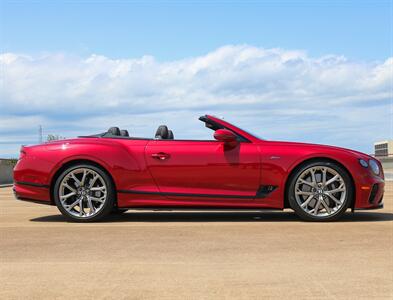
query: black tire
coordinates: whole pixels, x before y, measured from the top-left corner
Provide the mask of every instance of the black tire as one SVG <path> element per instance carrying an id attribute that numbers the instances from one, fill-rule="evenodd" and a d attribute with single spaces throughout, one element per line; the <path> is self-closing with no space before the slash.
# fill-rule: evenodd
<path id="1" fill-rule="evenodd" d="M 57 207 L 62 214 L 67 220 L 75 222 L 94 222 L 100 220 L 112 212 L 114 206 L 115 200 L 115 189 L 111 179 L 107 173 L 102 169 L 90 164 L 75 164 L 65 170 L 60 174 L 56 180 L 53 192 L 54 201 Z M 107 192 L 106 197 L 103 204 L 101 209 L 95 214 L 91 216 L 78 217 L 69 213 L 63 206 L 60 201 L 59 195 L 59 191 L 60 185 L 64 178 L 72 171 L 81 168 L 88 169 L 93 171 L 99 174 L 105 183 Z"/>
<path id="2" fill-rule="evenodd" d="M 315 161 L 303 164 L 297 169 L 289 179 L 288 199 L 290 206 L 301 219 L 306 221 L 323 222 L 334 221 L 338 219 L 343 216 L 349 206 L 352 202 L 353 198 L 353 186 L 352 181 L 349 174 L 344 168 L 337 164 L 332 162 L 326 161 Z M 327 167 L 332 169 L 338 173 L 344 181 L 346 189 L 345 197 L 342 202 L 342 206 L 336 211 L 330 215 L 326 216 L 316 216 L 312 215 L 304 210 L 300 205 L 296 199 L 295 194 L 295 186 L 298 179 L 304 172 L 313 167 Z"/>

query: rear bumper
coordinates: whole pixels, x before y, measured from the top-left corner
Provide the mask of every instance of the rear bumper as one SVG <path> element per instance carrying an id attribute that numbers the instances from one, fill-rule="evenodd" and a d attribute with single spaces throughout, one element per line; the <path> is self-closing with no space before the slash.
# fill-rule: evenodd
<path id="1" fill-rule="evenodd" d="M 49 186 L 44 185 L 40 185 L 32 183 L 24 182 L 15 182 L 13 188 L 14 195 L 17 200 L 31 201 L 37 203 L 48 204 L 52 204 L 50 198 L 50 190 Z"/>
<path id="2" fill-rule="evenodd" d="M 37 201 L 38 203 L 42 202 L 47 204 L 51 202 L 49 180 L 49 171 L 53 165 L 51 162 L 43 159 L 39 159 L 34 155 L 25 155 L 23 158 L 19 159 L 13 171 L 14 186 L 13 186 L 15 197 L 21 200 Z"/>

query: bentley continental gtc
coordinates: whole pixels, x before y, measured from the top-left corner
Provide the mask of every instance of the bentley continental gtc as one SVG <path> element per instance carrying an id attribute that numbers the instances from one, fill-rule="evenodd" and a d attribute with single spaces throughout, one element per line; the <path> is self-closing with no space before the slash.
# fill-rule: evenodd
<path id="1" fill-rule="evenodd" d="M 17 199 L 58 206 L 61 213 L 69 220 L 81 222 L 97 221 L 112 213 L 121 213 L 131 209 L 163 209 L 232 210 L 292 209 L 301 219 L 309 221 L 328 221 L 337 220 L 348 210 L 381 208 L 383 204 L 384 176 L 380 162 L 371 156 L 352 150 L 330 146 L 291 142 L 263 140 L 221 119 L 210 115 L 199 117 L 208 130 L 213 130 L 213 138 L 209 140 L 176 139 L 174 134 L 166 125 L 159 126 L 155 135 L 150 138 L 135 137 L 126 130 L 113 127 L 104 133 L 72 139 L 55 141 L 39 145 L 21 147 L 19 160 L 14 170 L 14 192 Z"/>

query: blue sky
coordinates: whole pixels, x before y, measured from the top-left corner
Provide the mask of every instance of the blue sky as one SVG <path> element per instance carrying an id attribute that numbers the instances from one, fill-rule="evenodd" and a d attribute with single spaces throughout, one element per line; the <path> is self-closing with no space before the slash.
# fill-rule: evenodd
<path id="1" fill-rule="evenodd" d="M 268 48 L 305 49 L 313 56 L 333 53 L 340 54 L 356 59 L 384 59 L 390 55 L 392 50 L 392 1 L 231 1 L 227 3 L 223 1 L 79 1 L 3 1 L 2 8 L 2 45 L 5 51 L 28 53 L 34 53 L 44 51 L 63 51 L 84 55 L 92 52 L 115 58 L 136 57 L 149 54 L 160 60 L 168 60 L 200 55 L 227 44 L 250 44 L 254 46 Z"/>
<path id="2" fill-rule="evenodd" d="M 102 131 L 107 127 L 119 124 L 140 135 L 152 135 L 155 127 L 164 121 L 176 129 L 177 136 L 203 135 L 197 121 L 185 126 L 182 117 L 197 119 L 199 114 L 210 113 L 224 116 L 268 138 L 334 144 L 371 153 L 374 140 L 392 138 L 392 125 L 393 1 L 191 1 L 66 1 L 4 1 L 0 2 L 1 85 L 0 90 L 0 156 L 15 156 L 20 145 L 36 142 L 38 124 L 42 124 L 45 132 L 71 136 Z"/>

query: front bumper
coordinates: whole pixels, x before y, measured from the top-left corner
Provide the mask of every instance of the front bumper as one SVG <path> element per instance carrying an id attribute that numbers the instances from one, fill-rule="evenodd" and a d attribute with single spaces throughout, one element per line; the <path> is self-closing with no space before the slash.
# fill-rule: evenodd
<path id="1" fill-rule="evenodd" d="M 363 177 L 361 181 L 357 182 L 356 187 L 356 200 L 355 204 L 354 209 L 375 209 L 382 208 L 384 203 L 383 202 L 385 183 L 383 178 L 371 175 Z"/>
<path id="2" fill-rule="evenodd" d="M 358 208 L 355 210 L 373 210 L 382 209 L 384 207 L 384 203 L 382 202 L 380 203 L 376 206 L 374 206 L 366 208 Z"/>

